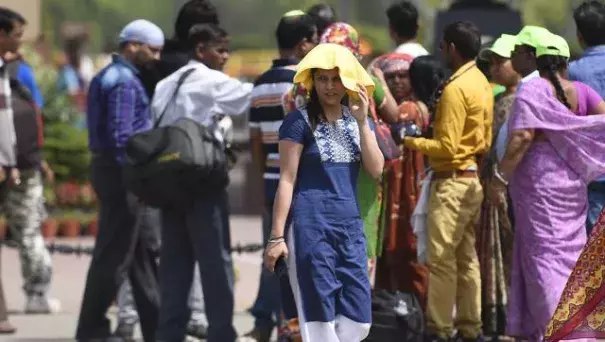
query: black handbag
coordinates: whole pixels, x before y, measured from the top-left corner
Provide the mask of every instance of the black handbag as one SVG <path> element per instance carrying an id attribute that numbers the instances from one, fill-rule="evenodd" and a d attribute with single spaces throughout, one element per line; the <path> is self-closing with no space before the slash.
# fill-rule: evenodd
<path id="1" fill-rule="evenodd" d="M 372 324 L 369 335 L 364 341 L 367 342 L 422 342 L 424 337 L 424 314 L 419 302 L 415 296 L 409 293 L 393 292 L 382 290 L 376 290 L 372 295 Z"/>
<path id="2" fill-rule="evenodd" d="M 193 120 L 186 118 L 179 119 L 172 125 L 161 127 L 159 126 L 170 105 L 174 102 L 181 86 L 185 80 L 195 69 L 192 68 L 184 72 L 179 79 L 171 98 L 151 130 L 134 135 L 127 142 L 123 171 L 125 186 L 144 203 L 152 207 L 161 208 L 180 208 L 191 204 L 194 198 L 207 193 L 212 193 L 227 186 L 228 182 L 228 161 L 225 144 L 217 138 L 214 129 L 200 124 Z"/>

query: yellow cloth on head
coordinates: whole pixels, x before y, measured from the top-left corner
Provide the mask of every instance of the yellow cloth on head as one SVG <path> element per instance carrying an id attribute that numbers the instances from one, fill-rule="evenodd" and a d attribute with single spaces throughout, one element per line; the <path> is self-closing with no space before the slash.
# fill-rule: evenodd
<path id="1" fill-rule="evenodd" d="M 335 68 L 339 69 L 340 78 L 350 97 L 357 99 L 358 82 L 366 87 L 369 97 L 371 97 L 375 87 L 373 80 L 350 50 L 345 47 L 336 44 L 328 43 L 320 44 L 310 51 L 298 65 L 296 74 L 294 78 L 294 83 L 300 83 L 308 90 L 313 89 L 313 80 L 311 70 L 318 69 L 330 70 Z"/>

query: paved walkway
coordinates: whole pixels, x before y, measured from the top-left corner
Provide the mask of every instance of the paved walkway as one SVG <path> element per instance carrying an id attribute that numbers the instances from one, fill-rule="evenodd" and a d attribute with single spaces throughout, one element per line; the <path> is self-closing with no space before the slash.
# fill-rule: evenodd
<path id="1" fill-rule="evenodd" d="M 50 296 L 60 300 L 62 304 L 62 312 L 56 315 L 47 315 L 31 316 L 23 315 L 23 310 L 25 298 L 21 289 L 22 283 L 20 268 L 20 264 L 16 250 L 3 247 L 2 252 L 2 276 L 10 313 L 10 321 L 20 329 L 16 335 L 0 337 L 0 341 L 73 341 L 81 299 L 90 257 L 80 257 L 69 255 L 53 255 L 54 275 Z M 253 254 L 234 255 L 234 262 L 237 269 L 239 278 L 236 284 L 236 313 L 234 320 L 236 328 L 241 335 L 252 328 L 253 321 L 250 315 L 245 310 L 252 305 L 256 295 L 261 264 L 261 251 Z M 259 217 L 249 216 L 238 216 L 231 219 L 232 245 L 261 242 L 261 223 Z M 90 238 L 84 238 L 80 240 L 61 240 L 61 242 L 91 245 L 94 241 Z M 115 317 L 115 310 L 109 315 Z"/>

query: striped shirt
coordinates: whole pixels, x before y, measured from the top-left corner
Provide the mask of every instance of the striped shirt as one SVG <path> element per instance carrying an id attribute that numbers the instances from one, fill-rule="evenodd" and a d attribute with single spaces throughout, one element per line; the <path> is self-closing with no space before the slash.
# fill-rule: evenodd
<path id="1" fill-rule="evenodd" d="M 272 205 L 277 189 L 279 173 L 278 132 L 283 120 L 285 114 L 282 105 L 282 95 L 292 87 L 295 73 L 295 67 L 299 61 L 290 59 L 278 59 L 273 61 L 272 68 L 258 78 L 252 91 L 251 98 L 251 104 L 249 124 L 251 129 L 259 129 L 262 137 L 263 146 L 263 150 L 265 157 L 266 164 L 264 175 L 264 184 L 266 204 Z"/>

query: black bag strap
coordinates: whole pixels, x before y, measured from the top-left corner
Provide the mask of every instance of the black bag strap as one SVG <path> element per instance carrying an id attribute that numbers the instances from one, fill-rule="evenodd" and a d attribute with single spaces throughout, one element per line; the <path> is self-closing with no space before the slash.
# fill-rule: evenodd
<path id="1" fill-rule="evenodd" d="M 153 128 L 156 129 L 158 128 L 168 109 L 172 103 L 176 101 L 176 97 L 181 86 L 184 82 L 187 77 L 194 71 L 196 70 L 196 68 L 192 68 L 187 70 L 179 77 L 176 86 L 170 99 L 155 123 Z"/>

